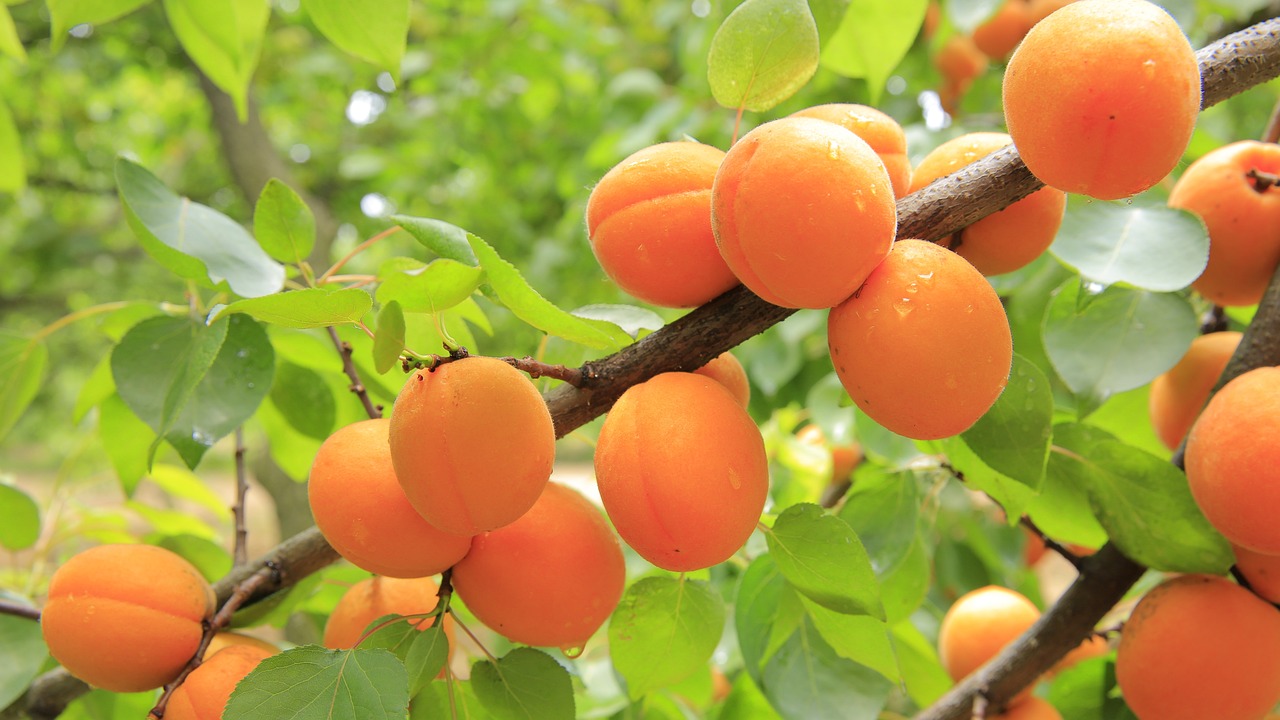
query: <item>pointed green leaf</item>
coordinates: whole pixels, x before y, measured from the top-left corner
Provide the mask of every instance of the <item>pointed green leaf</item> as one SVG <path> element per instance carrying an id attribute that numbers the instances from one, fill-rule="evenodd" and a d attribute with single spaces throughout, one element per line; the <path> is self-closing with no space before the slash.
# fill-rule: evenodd
<path id="1" fill-rule="evenodd" d="M 38 622 L 13 615 L 0 614 L 0 707 L 7 707 L 27 690 L 31 682 L 39 673 L 48 654 Z M 0 593 L 0 598 L 19 604 L 31 606 L 27 599 L 11 596 L 7 593 Z"/>
<path id="2" fill-rule="evenodd" d="M 248 87 L 256 68 L 270 11 L 270 5 L 262 0 L 227 0 L 215 3 L 204 0 L 164 0 L 164 7 L 171 26 L 187 54 L 210 80 L 233 99 L 242 123 L 248 115 Z"/>
<path id="3" fill-rule="evenodd" d="M 220 544 L 211 538 L 190 534 L 167 534 L 159 538 L 147 538 L 149 542 L 169 550 L 191 563 L 207 581 L 212 583 L 225 576 L 230 572 L 234 564 L 231 554 Z M 184 519 L 191 521 L 191 517 L 178 513 Z"/>
<path id="4" fill-rule="evenodd" d="M 52 49 L 56 52 L 62 45 L 70 29 L 80 24 L 99 25 L 104 24 L 133 11 L 151 0 L 46 0 L 52 23 Z"/>
<path id="5" fill-rule="evenodd" d="M 449 641 L 441 623 L 436 623 L 426 629 L 416 632 L 405 656 L 404 660 L 410 683 L 410 692 L 415 695 L 432 682 L 443 669 L 448 661 L 449 653 Z"/>
<path id="6" fill-rule="evenodd" d="M 909 620 L 897 624 L 890 630 L 903 678 L 902 682 L 910 698 L 920 707 L 928 707 L 952 687 L 953 681 L 942 666 L 933 643 L 928 639 Z"/>
<path id="7" fill-rule="evenodd" d="M 148 253 L 166 268 L 182 277 L 217 284 L 225 281 L 236 294 L 249 298 L 273 294 L 283 286 L 284 268 L 270 258 L 256 241 L 237 223 L 221 213 L 173 193 L 161 181 L 140 165 L 121 157 L 116 161 L 116 179 L 130 225 Z"/>
<path id="8" fill-rule="evenodd" d="M 265 659 L 237 685 L 226 705 L 223 718 L 291 718 L 297 720 L 403 720 L 408 712 L 409 698 L 406 670 L 393 654 L 381 649 L 332 650 L 310 645 L 291 649 Z"/>
<path id="9" fill-rule="evenodd" d="M 372 299 L 367 292 L 358 288 L 345 288 L 333 291 L 322 288 L 307 288 L 236 301 L 222 308 L 214 317 L 215 321 L 236 313 L 244 313 L 264 322 L 284 327 L 297 328 L 312 328 L 359 322 L 372 307 Z"/>
<path id="10" fill-rule="evenodd" d="M 6 158 L 0 165 L 0 192 L 18 192 L 26 188 L 26 174 L 20 134 L 7 105 L 0 98 L 0 157 Z"/>
<path id="11" fill-rule="evenodd" d="M 0 440 L 4 439 L 16 424 L 38 392 L 43 381 L 48 359 L 48 350 L 42 341 L 0 332 Z"/>
<path id="12" fill-rule="evenodd" d="M 867 79 L 872 103 L 878 103 L 886 81 L 911 47 L 920 31 L 928 4 L 928 0 L 853 0 L 839 27 L 822 48 L 821 61 L 824 66 L 842 75 Z"/>
<path id="13" fill-rule="evenodd" d="M 735 630 L 746 670 L 753 679 L 759 680 L 765 663 L 788 638 L 805 616 L 804 608 L 795 590 L 787 583 L 770 554 L 766 553 L 759 556 L 750 564 L 740 580 L 736 597 L 734 616 Z"/>
<path id="14" fill-rule="evenodd" d="M 398 84 L 401 63 L 406 47 L 409 19 L 409 0 L 365 0 L 359 3 L 352 3 L 345 0 L 303 0 L 302 5 L 321 33 L 342 50 L 388 71 Z"/>
<path id="15" fill-rule="evenodd" d="M 470 682 L 455 679 L 450 683 L 431 683 L 413 698 L 411 704 L 410 720 L 490 720 L 494 717 L 481 705 Z"/>
<path id="16" fill-rule="evenodd" d="M 441 220 L 398 215 L 393 215 L 391 220 L 408 232 L 425 247 L 440 257 L 453 260 L 466 265 L 475 266 L 479 262 L 468 240 L 468 233 L 461 228 Z"/>
<path id="17" fill-rule="evenodd" d="M 84 382 L 78 395 L 72 416 L 73 422 L 79 423 L 89 411 L 115 393 L 115 388 L 110 369 L 110 355 L 105 355 L 96 365 Z"/>
<path id="18" fill-rule="evenodd" d="M 575 704 L 571 679 L 567 671 L 549 655 L 533 648 L 518 647 L 495 662 L 481 661 L 473 665 L 471 677 L 472 686 L 482 705 L 499 720 L 572 720 L 575 716 Z"/>
<path id="19" fill-rule="evenodd" d="M 20 63 L 25 63 L 27 59 L 26 51 L 17 33 L 16 27 L 7 6 L 0 4 L 0 53 L 7 55 Z"/>
<path id="20" fill-rule="evenodd" d="M 379 303 L 398 302 L 404 311 L 434 313 L 443 311 L 458 305 L 472 295 L 484 279 L 484 271 L 480 268 L 448 259 L 438 259 L 427 264 L 408 258 L 391 258 L 380 265 L 378 274 L 379 286 L 375 295 Z"/>
<path id="21" fill-rule="evenodd" d="M 39 538 L 41 522 L 39 506 L 31 496 L 16 486 L 0 481 L 0 545 L 12 551 L 23 550 L 32 547 Z"/>
<path id="22" fill-rule="evenodd" d="M 1036 491 L 1017 479 L 1012 478 L 991 467 L 969 447 L 961 435 L 928 444 L 945 457 L 950 466 L 960 474 L 966 486 L 986 493 L 1001 506 L 1012 520 L 1020 517 L 1036 496 Z"/>
<path id="23" fill-rule="evenodd" d="M 807 614 L 815 628 L 839 656 L 869 667 L 896 684 L 900 679 L 900 673 L 886 623 L 866 615 L 850 615 L 834 612 L 802 597 Z"/>
<path id="24" fill-rule="evenodd" d="M 132 496 L 140 480 L 147 472 L 151 448 L 156 436 L 153 430 L 133 413 L 118 394 L 114 393 L 100 404 L 98 433 L 103 447 L 119 480 L 126 498 Z"/>
<path id="25" fill-rule="evenodd" d="M 265 186 L 258 199 L 253 216 L 255 236 L 265 251 L 276 260 L 300 265 L 305 262 L 315 243 L 316 230 L 314 216 L 311 210 L 295 191 L 278 179 L 272 178 Z"/>
<path id="26" fill-rule="evenodd" d="M 373 347 L 373 356 L 375 368 L 379 374 L 387 373 L 397 362 L 405 348 L 406 336 L 405 318 L 399 302 L 393 300 L 383 306 L 378 315 Z"/>
<path id="27" fill-rule="evenodd" d="M 615 351 L 622 347 L 617 338 L 590 321 L 576 317 L 558 308 L 532 288 L 514 266 L 499 256 L 494 248 L 481 238 L 468 234 L 468 239 L 489 281 L 502 303 L 523 321 L 544 332 L 588 347 Z"/>
<path id="28" fill-rule="evenodd" d="M 809 0 L 808 4 L 815 21 L 819 35 L 820 47 L 825 48 L 829 40 L 841 24 L 850 5 L 853 0 Z"/>
<path id="29" fill-rule="evenodd" d="M 148 475 L 148 480 L 160 488 L 169 496 L 190 501 L 202 507 L 216 518 L 225 522 L 232 521 L 232 514 L 224 499 L 210 488 L 209 484 L 186 468 L 178 465 L 156 464 Z"/>
<path id="30" fill-rule="evenodd" d="M 323 441 L 333 432 L 336 419 L 336 401 L 327 383 L 317 371 L 283 360 L 277 364 L 270 392 L 271 402 L 291 426 L 306 436 Z"/>
<path id="31" fill-rule="evenodd" d="M 806 503 L 792 506 L 784 511 L 765 535 L 770 551 L 780 571 L 799 592 L 823 606 L 842 613 L 869 615 L 884 620 L 884 612 L 879 596 L 879 587 L 867 552 L 853 529 L 843 519 L 826 513 L 820 506 Z"/>
<path id="32" fill-rule="evenodd" d="M 1179 290 L 1191 284 L 1204 270 L 1209 256 L 1209 239 L 1204 224 L 1190 212 L 1159 205 L 1089 201 L 1071 203 L 1064 217 L 1061 228 L 1050 249 L 1059 260 L 1077 269 L 1085 279 L 1105 286 L 1123 282 L 1142 289 L 1159 292 Z"/>
<path id="33" fill-rule="evenodd" d="M 769 110 L 791 96 L 813 76 L 819 63 L 819 35 L 814 19 L 805 0 L 745 0 L 725 20 L 712 39 L 708 56 L 708 79 L 714 99 L 723 106 L 758 111 Z"/>
<path id="34" fill-rule="evenodd" d="M 810 620 L 803 622 L 768 663 L 763 673 L 763 688 L 767 697 L 784 718 L 846 718 L 850 720 L 878 717 L 894 687 L 892 682 L 870 668 L 839 656 L 823 638 Z"/>
<path id="35" fill-rule="evenodd" d="M 1088 467 L 1074 459 L 1075 453 L 1066 449 L 1073 447 L 1090 447 L 1103 440 L 1118 440 L 1114 436 L 1103 430 L 1087 424 L 1069 423 L 1055 426 L 1053 446 L 1051 450 L 1046 477 L 1040 493 L 1027 510 L 1028 515 L 1040 530 L 1057 541 L 1082 545 L 1086 547 L 1099 548 L 1107 541 L 1106 531 L 1095 518 L 1088 494 Z"/>
<path id="36" fill-rule="evenodd" d="M 610 653 L 615 669 L 626 679 L 629 697 L 638 699 L 657 689 L 667 687 L 685 678 L 706 665 L 721 638 L 725 619 L 723 601 L 705 582 L 667 577 L 647 577 L 629 587 L 611 617 L 608 630 Z"/>
<path id="37" fill-rule="evenodd" d="M 920 507 L 923 501 L 913 471 L 887 472 L 876 466 L 866 466 L 858 470 L 852 487 L 838 513 L 838 517 L 848 523 L 865 547 L 877 577 L 883 578 L 893 571 L 907 556 L 918 533 L 917 525 Z"/>
<path id="38" fill-rule="evenodd" d="M 612 323 L 632 339 L 637 339 L 642 331 L 652 332 L 662 328 L 665 322 L 658 314 L 646 308 L 620 304 L 593 304 L 580 307 L 570 312 L 575 316 L 591 320 Z"/>
<path id="39" fill-rule="evenodd" d="M 1034 490 L 1039 488 L 1044 478 L 1052 429 L 1054 400 L 1047 377 L 1027 359 L 1015 354 L 1008 383 L 994 405 L 972 427 L 960 434 L 966 445 L 990 467 Z"/>

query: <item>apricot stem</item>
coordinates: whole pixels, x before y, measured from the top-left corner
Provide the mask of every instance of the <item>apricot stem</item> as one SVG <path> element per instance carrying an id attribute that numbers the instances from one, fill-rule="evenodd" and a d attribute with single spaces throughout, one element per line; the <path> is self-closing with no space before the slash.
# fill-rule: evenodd
<path id="1" fill-rule="evenodd" d="M 35 621 L 39 621 L 41 614 L 40 610 L 20 603 L 3 600 L 0 600 L 0 615 L 9 615 L 26 618 Z"/>
<path id="2" fill-rule="evenodd" d="M 1264 172 L 1255 168 L 1246 173 L 1246 177 L 1253 181 L 1255 191 L 1261 194 L 1265 192 L 1274 186 L 1280 185 L 1280 175 Z"/>
<path id="3" fill-rule="evenodd" d="M 526 373 L 533 379 L 537 379 L 541 377 L 548 377 L 560 380 L 576 387 L 581 387 L 583 382 L 583 373 L 581 368 L 570 368 L 563 365 L 553 365 L 544 363 L 529 356 L 518 358 L 507 356 L 499 359 Z"/>

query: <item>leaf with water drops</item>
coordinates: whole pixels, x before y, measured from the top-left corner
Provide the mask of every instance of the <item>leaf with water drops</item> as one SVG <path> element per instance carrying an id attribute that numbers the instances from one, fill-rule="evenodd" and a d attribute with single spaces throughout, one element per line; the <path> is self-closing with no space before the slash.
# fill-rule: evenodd
<path id="1" fill-rule="evenodd" d="M 814 75 L 819 61 L 819 39 L 817 27 L 806 0 L 746 0 L 727 17 L 712 39 L 708 55 L 708 79 L 714 99 L 724 107 L 761 111 L 769 110 L 792 95 Z"/>
<path id="2" fill-rule="evenodd" d="M 1142 289 L 1160 292 L 1177 290 L 1186 287 L 1198 277 L 1205 268 L 1209 253 L 1209 239 L 1204 224 L 1190 212 L 1159 205 L 1146 204 L 1140 205 L 1091 201 L 1073 201 L 1065 214 L 1061 228 L 1049 251 L 1061 261 L 1077 269 L 1082 277 L 1105 286 L 1123 282 Z"/>
<path id="3" fill-rule="evenodd" d="M 1052 431 L 1054 400 L 1047 377 L 1030 361 L 1015 354 L 1008 383 L 994 405 L 971 427 L 960 435 L 968 447 L 990 467 L 1033 489 L 1039 488 L 1044 477 Z"/>

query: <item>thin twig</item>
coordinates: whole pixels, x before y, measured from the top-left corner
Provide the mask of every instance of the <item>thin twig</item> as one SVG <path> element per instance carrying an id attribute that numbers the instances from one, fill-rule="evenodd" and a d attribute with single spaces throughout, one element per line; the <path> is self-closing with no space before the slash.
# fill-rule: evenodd
<path id="1" fill-rule="evenodd" d="M 350 389 L 361 401 L 369 417 L 375 419 L 383 417 L 380 409 L 373 404 L 366 387 L 361 380 L 353 361 L 353 350 L 350 344 L 342 341 L 339 337 L 335 328 L 331 326 L 326 329 L 332 341 L 342 359 L 344 372 L 351 381 Z"/>
<path id="2" fill-rule="evenodd" d="M 1046 535 L 1029 517 L 1024 515 L 1020 519 L 1021 524 L 1036 535 L 1044 543 L 1046 548 L 1052 550 L 1061 556 L 1071 564 L 1079 572 L 1082 568 L 1082 558 L 1072 551 L 1067 547 Z"/>
<path id="3" fill-rule="evenodd" d="M 581 387 L 583 382 L 583 370 L 579 368 L 570 368 L 563 365 L 554 365 L 543 363 L 529 356 L 518 358 L 508 356 L 499 359 L 528 374 L 532 378 L 548 377 L 565 382 L 575 387 Z"/>
<path id="4" fill-rule="evenodd" d="M 0 599 L 0 615 L 8 615 L 20 617 L 36 621 L 40 621 L 41 613 L 39 609 L 24 604 L 6 600 Z"/>
<path id="5" fill-rule="evenodd" d="M 338 261 L 317 279 L 316 284 L 323 285 L 330 281 L 332 277 L 354 257 L 376 243 L 403 229 L 397 225 L 386 229 L 373 236 L 360 244 Z"/>
<path id="6" fill-rule="evenodd" d="M 246 451 L 244 440 L 243 426 L 236 428 L 235 435 L 236 501 L 232 509 L 234 518 L 235 530 L 234 551 L 233 556 L 235 565 L 242 565 L 247 562 L 247 535 L 245 503 L 248 487 L 245 459 Z"/>
<path id="7" fill-rule="evenodd" d="M 1277 100 L 1269 121 L 1261 137 L 1262 142 L 1267 143 L 1280 143 L 1280 100 Z"/>

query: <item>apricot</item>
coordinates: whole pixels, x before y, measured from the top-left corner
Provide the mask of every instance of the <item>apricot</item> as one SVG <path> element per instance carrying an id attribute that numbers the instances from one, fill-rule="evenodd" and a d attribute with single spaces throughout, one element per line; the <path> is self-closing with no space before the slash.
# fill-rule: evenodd
<path id="1" fill-rule="evenodd" d="M 760 431 L 738 403 L 707 377 L 688 373 L 663 373 L 626 390 L 608 414 L 600 433 L 593 463 L 604 508 L 624 541 L 653 565 L 677 573 L 705 568 L 728 559 L 745 543 L 759 521 L 768 493 L 768 463 Z"/>
<path id="2" fill-rule="evenodd" d="M 986 276 L 1003 274 L 1023 267 L 1039 257 L 1052 243 L 1062 222 L 1066 205 L 1066 194 L 1060 190 L 1046 186 L 1009 206 L 972 224 L 938 243 L 958 253 Z M 914 170 L 910 191 L 914 192 L 942 177 L 949 175 L 1011 143 L 1011 138 L 1005 133 L 977 132 L 958 137 L 944 143 L 928 154 Z"/>
<path id="3" fill-rule="evenodd" d="M 966 677 L 993 658 L 1007 645 L 1026 631 L 1041 615 L 1040 610 L 1027 598 L 1016 591 L 993 585 L 974 590 L 960 597 L 946 612 L 939 629 L 939 656 L 945 670 L 956 682 Z"/>
<path id="4" fill-rule="evenodd" d="M 987 57 L 977 48 L 971 37 L 964 35 L 953 35 L 938 49 L 933 58 L 934 65 L 943 77 L 943 84 L 939 91 L 940 100 L 944 109 L 949 113 L 955 114 L 961 100 L 976 79 L 985 73 L 989 65 Z"/>
<path id="5" fill-rule="evenodd" d="M 579 493 L 558 483 L 549 483 L 533 508 L 513 524 L 474 538 L 471 552 L 455 567 L 452 578 L 457 594 L 485 625 L 515 642 L 538 646 L 581 648 L 612 613 L 623 593 L 625 582 L 625 561 L 619 543 L 602 512 Z"/>
<path id="6" fill-rule="evenodd" d="M 710 209 L 712 182 L 725 154 L 721 149 L 694 142 L 668 142 L 641 149 L 610 170 L 593 189 L 587 202 L 586 219 L 592 249 L 606 274 L 626 292 L 644 301 L 664 307 L 690 307 L 703 304 L 738 284 L 717 250 L 711 226 Z"/>
<path id="7" fill-rule="evenodd" d="M 354 648 L 372 622 L 386 615 L 414 615 L 432 612 L 437 604 L 439 587 L 432 578 L 393 578 L 374 575 L 351 586 L 343 595 L 326 622 L 322 640 L 324 646 L 333 649 Z M 434 624 L 435 618 L 409 620 L 421 630 Z M 446 635 L 451 635 L 451 622 L 446 618 L 445 627 Z M 450 648 L 454 644 L 450 636 Z"/>
<path id="8" fill-rule="evenodd" d="M 1128 197 L 1152 187 L 1173 170 L 1189 143 L 1201 105 L 1201 80 L 1195 52 L 1175 21 L 1161 8 L 1145 0 L 1080 0 L 1057 10 L 1033 27 L 1010 58 L 1003 81 L 1003 103 L 1007 128 L 1028 169 L 1044 183 L 1062 190 L 1107 200 Z"/>
<path id="9" fill-rule="evenodd" d="M 828 342 L 833 364 L 846 391 L 861 410 L 885 428 L 911 438 L 924 440 L 948 437 L 970 428 L 994 403 L 1006 385 L 1012 363 L 1012 338 L 1001 300 L 983 276 L 963 258 L 935 244 L 916 240 L 900 240 L 854 296 L 831 310 L 828 321 Z"/>
<path id="10" fill-rule="evenodd" d="M 1260 554 L 1238 545 L 1233 545 L 1237 570 L 1245 579 L 1254 593 L 1268 602 L 1275 604 L 1280 603 L 1280 556 Z"/>
<path id="11" fill-rule="evenodd" d="M 988 716 L 992 720 L 1062 720 L 1062 716 L 1051 703 L 1033 695 L 1021 699 L 1002 713 Z"/>
<path id="12" fill-rule="evenodd" d="M 1027 2 L 1028 14 L 1033 26 L 1054 12 L 1076 1 L 1074 0 L 1030 0 Z"/>
<path id="13" fill-rule="evenodd" d="M 264 659 L 276 653 L 247 645 L 238 645 L 225 648 L 206 657 L 203 663 L 188 675 L 184 681 L 171 696 L 164 715 L 165 720 L 220 720 L 228 700 L 238 683 L 242 680 Z"/>
<path id="14" fill-rule="evenodd" d="M 892 117 L 874 108 L 859 104 L 831 103 L 807 108 L 793 113 L 790 117 L 810 117 L 834 123 L 852 132 L 866 142 L 883 162 L 890 178 L 895 197 L 900 198 L 910 192 L 911 168 L 907 154 L 905 133 L 900 124 Z"/>
<path id="15" fill-rule="evenodd" d="M 750 385 L 745 369 L 737 358 L 730 352 L 726 351 L 693 372 L 712 378 L 719 383 L 745 408 L 749 407 L 750 393 Z"/>
<path id="16" fill-rule="evenodd" d="M 400 578 L 415 578 L 437 574 L 450 567 L 464 556 L 470 547 L 470 536 L 446 533 L 429 524 L 409 501 L 395 473 L 388 438 L 390 420 L 385 418 L 361 421 L 342 427 L 323 442 L 313 462 L 308 483 L 308 496 L 316 524 L 329 543 L 345 558 L 357 566 L 372 573 Z"/>
<path id="17" fill-rule="evenodd" d="M 1240 586 L 1219 577 L 1187 574 L 1165 582 L 1145 594 L 1124 626 L 1117 652 L 1115 677 L 1128 705 L 1141 720 L 1255 720 L 1265 715 L 1280 698 L 1280 612 Z"/>
<path id="18" fill-rule="evenodd" d="M 776 305 L 793 308 L 830 308 L 852 294 L 887 253 L 896 233 L 896 205 L 891 181 L 882 161 L 862 138 L 834 123 L 806 117 L 787 117 L 759 126 L 740 139 L 727 154 L 715 178 L 712 193 L 712 223 L 718 248 L 736 277 L 761 298 Z"/>
<path id="19" fill-rule="evenodd" d="M 1191 164 L 1175 185 L 1168 200 L 1169 206 L 1190 211 L 1204 221 L 1210 240 L 1208 265 L 1191 287 L 1213 303 L 1225 306 L 1248 306 L 1259 302 L 1280 259 L 1280 186 L 1260 187 L 1248 174 L 1253 171 L 1280 175 L 1280 145 L 1250 141 L 1240 141 L 1213 150 Z"/>
<path id="20" fill-rule="evenodd" d="M 207 648 L 205 654 L 206 658 L 210 657 L 224 648 L 243 646 L 254 648 L 272 654 L 279 652 L 279 647 L 267 641 L 248 635 L 231 631 L 223 631 L 215 634 Z"/>
<path id="21" fill-rule="evenodd" d="M 847 481 L 851 478 L 852 473 L 862 461 L 864 457 L 860 446 L 856 443 L 836 445 L 828 443 L 820 426 L 810 423 L 797 432 L 796 436 L 799 441 L 816 447 L 829 448 L 832 465 L 830 480 L 831 484 Z"/>
<path id="22" fill-rule="evenodd" d="M 1023 0 L 1006 0 L 996 12 L 973 31 L 972 38 L 976 47 L 988 57 L 994 60 L 1003 59 L 1012 52 L 1034 24 L 1028 4 Z"/>
<path id="23" fill-rule="evenodd" d="M 1210 393 L 1242 338 L 1240 332 L 1226 331 L 1199 336 L 1193 340 L 1189 349 L 1176 365 L 1153 381 L 1149 393 L 1149 416 L 1155 431 L 1165 446 L 1172 450 L 1178 447 L 1208 399 Z"/>
<path id="24" fill-rule="evenodd" d="M 1280 510 L 1280 367 L 1263 367 L 1245 373 L 1230 381 L 1211 399 L 1190 431 L 1186 445 L 1185 464 L 1188 481 L 1193 495 L 1208 521 L 1233 543 L 1262 554 L 1280 554 L 1280 523 L 1275 522 Z"/>
<path id="25" fill-rule="evenodd" d="M 212 588 L 197 569 L 177 554 L 154 545 L 101 545 L 76 554 L 54 572 L 41 618 L 42 633 L 51 655 L 73 675 L 94 686 L 114 692 L 138 692 L 159 688 L 174 678 L 195 654 L 203 634 L 202 622 L 212 617 L 216 606 Z"/>
<path id="26" fill-rule="evenodd" d="M 549 478 L 555 454 L 555 432 L 549 410 L 530 380 L 505 362 L 489 357 L 470 357 L 415 372 L 401 390 L 390 418 L 389 439 L 394 471 L 410 503 L 427 522 L 447 533 L 470 536 L 512 523 L 533 505 Z"/>

